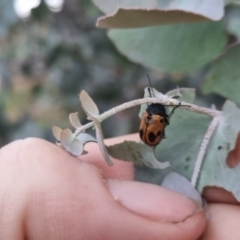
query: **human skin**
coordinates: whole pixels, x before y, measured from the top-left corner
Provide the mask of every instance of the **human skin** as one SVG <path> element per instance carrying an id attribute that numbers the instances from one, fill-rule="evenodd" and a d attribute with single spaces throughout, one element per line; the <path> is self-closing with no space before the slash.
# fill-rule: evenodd
<path id="1" fill-rule="evenodd" d="M 133 164 L 114 160 L 114 166 L 110 167 L 106 164 L 101 155 L 96 144 L 92 143 L 85 146 L 89 153 L 77 159 L 53 144 L 39 139 L 27 139 L 14 142 L 0 149 L 0 240 L 21 240 L 25 239 L 32 240 L 52 239 L 56 240 L 86 240 L 123 240 L 127 239 L 136 240 L 156 239 L 171 240 L 192 240 L 196 239 L 207 240 L 233 240 L 240 239 L 240 231 L 237 225 L 240 220 L 240 209 L 232 195 L 220 189 L 206 189 L 204 195 L 209 202 L 207 210 L 205 211 L 196 203 L 184 196 L 166 189 L 150 184 L 133 182 Z M 111 144 L 127 140 L 138 140 L 138 136 L 134 134 L 113 139 L 106 140 L 106 144 Z M 211 218 L 206 219 L 206 211 Z"/>

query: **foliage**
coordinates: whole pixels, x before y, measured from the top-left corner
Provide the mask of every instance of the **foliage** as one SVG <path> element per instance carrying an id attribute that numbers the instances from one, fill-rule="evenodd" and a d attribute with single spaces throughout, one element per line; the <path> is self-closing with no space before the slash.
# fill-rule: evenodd
<path id="1" fill-rule="evenodd" d="M 25 137 L 38 137 L 54 141 L 50 126 L 54 123 L 66 127 L 68 123 L 67 118 L 69 113 L 77 109 L 78 105 L 77 95 L 81 89 L 86 89 L 97 101 L 101 109 L 106 109 L 139 96 L 141 87 L 137 88 L 133 91 L 127 90 L 141 84 L 136 82 L 144 72 L 143 68 L 131 63 L 119 55 L 114 49 L 104 32 L 95 28 L 94 21 L 100 13 L 91 2 L 82 0 L 71 0 L 65 1 L 62 12 L 51 12 L 43 1 L 37 8 L 33 9 L 30 18 L 20 19 L 14 10 L 12 0 L 5 0 L 0 3 L 0 12 L 1 22 L 0 26 L 4 31 L 0 30 L 0 127 L 0 147 L 13 140 Z M 133 119 L 137 120 L 137 110 L 131 112 L 115 116 L 102 125 L 106 138 L 126 133 L 130 131 L 137 131 L 137 127 L 131 123 Z M 80 117 L 84 115 L 82 109 L 79 113 Z M 115 126 L 113 132 L 109 126 Z M 106 85 L 111 85 L 111 88 L 106 88 Z"/>

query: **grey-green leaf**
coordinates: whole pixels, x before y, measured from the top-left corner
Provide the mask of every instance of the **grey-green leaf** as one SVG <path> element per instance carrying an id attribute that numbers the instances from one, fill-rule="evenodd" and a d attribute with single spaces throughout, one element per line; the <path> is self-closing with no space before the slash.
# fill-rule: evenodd
<path id="1" fill-rule="evenodd" d="M 177 99 L 180 101 L 188 102 L 189 103 L 193 103 L 193 102 L 195 98 L 195 89 L 187 88 L 181 88 L 173 90 L 172 90 L 166 93 L 167 96 L 172 97 L 177 96 L 175 95 L 180 94 L 181 96 Z M 152 88 L 153 93 L 156 98 L 162 98 L 164 95 L 156 90 L 157 89 Z M 142 104 L 140 107 L 139 117 L 141 118 L 143 113 L 146 109 L 147 108 L 147 104 Z M 149 97 L 149 93 L 148 88 L 145 88 L 144 91 L 144 98 Z M 167 108 L 169 107 L 164 107 Z"/>
<path id="2" fill-rule="evenodd" d="M 171 97 L 178 96 L 176 95 L 180 94 L 180 97 L 178 99 L 179 101 L 183 101 L 189 103 L 193 103 L 193 102 L 195 98 L 196 93 L 195 89 L 191 88 L 177 88 L 179 89 L 172 90 L 166 93 L 166 95 L 167 95 Z"/>
<path id="3" fill-rule="evenodd" d="M 141 143 L 136 142 L 132 141 L 124 141 L 124 142 L 110 146 L 107 147 L 108 153 L 113 157 L 120 160 L 132 162 L 139 165 L 144 165 L 152 168 L 163 169 L 164 169 L 170 166 L 169 162 L 165 161 L 166 162 L 161 162 L 156 159 L 153 148 Z"/>
<path id="4" fill-rule="evenodd" d="M 202 89 L 205 94 L 213 93 L 217 93 L 233 101 L 238 104 L 240 104 L 240 92 L 239 94 L 240 87 L 240 61 L 239 63 L 240 55 L 240 44 L 239 44 L 227 49 L 225 53 L 218 58 L 213 64 L 206 76 L 205 80 L 203 84 Z"/>
<path id="5" fill-rule="evenodd" d="M 197 202 L 201 205 L 203 204 L 202 198 L 200 194 L 193 186 L 188 179 L 175 172 L 169 172 L 163 180 L 161 184 L 162 187 L 166 188 L 179 193 L 190 198 L 191 198 Z"/>
<path id="6" fill-rule="evenodd" d="M 83 145 L 81 141 L 77 139 L 74 139 L 71 143 L 69 147 L 69 151 L 72 155 L 76 156 L 80 156 L 82 154 L 83 150 Z"/>
<path id="7" fill-rule="evenodd" d="M 99 115 L 99 111 L 95 103 L 92 99 L 87 93 L 87 92 L 83 90 L 80 92 L 79 99 L 84 110 L 87 115 L 91 117 L 95 118 Z"/>
<path id="8" fill-rule="evenodd" d="M 124 30 L 110 30 L 108 34 L 109 38 L 112 40 L 119 51 L 128 58 L 133 61 L 155 69 L 159 69 L 165 72 L 170 72 L 174 73 L 179 72 L 190 72 L 199 68 L 211 61 L 219 55 L 225 46 L 227 40 L 226 35 L 221 22 L 202 22 L 200 23 L 176 24 L 172 25 L 152 27 L 138 29 Z"/>
<path id="9" fill-rule="evenodd" d="M 95 126 L 96 133 L 96 137 L 98 144 L 99 148 L 104 158 L 109 166 L 113 165 L 112 161 L 108 153 L 107 148 L 104 143 L 104 140 L 102 131 L 100 123 L 97 123 L 96 121 Z"/>
<path id="10" fill-rule="evenodd" d="M 228 32 L 229 33 L 237 37 L 238 41 L 240 40 L 240 7 L 231 7 L 226 9 L 226 13 L 224 17 L 224 23 Z"/>
<path id="11" fill-rule="evenodd" d="M 228 152 L 234 148 L 237 135 L 240 130 L 240 110 L 233 102 L 227 101 L 223 107 L 223 111 L 221 120 L 217 129 L 216 130 L 208 148 L 202 169 L 197 187 L 201 191 L 207 186 L 215 186 L 223 188 L 233 193 L 239 202 L 240 200 L 240 188 L 238 183 L 240 182 L 240 165 L 238 165 L 234 168 L 229 168 L 226 164 L 226 159 Z"/>
<path id="12" fill-rule="evenodd" d="M 84 145 L 88 142 L 97 142 L 96 138 L 95 138 L 89 134 L 85 133 L 80 133 L 77 137 L 77 139 L 81 141 L 83 144 Z"/>
<path id="13" fill-rule="evenodd" d="M 68 151 L 70 150 L 70 145 L 72 141 L 73 137 L 72 136 L 72 131 L 69 129 L 65 129 L 61 131 L 60 142 L 61 142 L 63 147 Z"/>
<path id="14" fill-rule="evenodd" d="M 60 127 L 56 126 L 52 126 L 52 130 L 53 134 L 56 139 L 56 140 L 60 141 L 62 129 Z"/>
<path id="15" fill-rule="evenodd" d="M 135 28 L 140 27 L 153 26 L 165 24 L 170 24 L 186 22 L 192 22 L 205 20 L 207 19 L 216 21 L 222 19 L 224 12 L 224 7 L 223 0 L 213 0 L 210 2 L 207 0 L 198 1 L 200 0 L 193 0 L 189 2 L 188 0 L 175 1 L 175 0 L 141 1 L 137 0 L 133 1 L 115 0 L 92 0 L 101 10 L 107 14 L 107 16 L 104 16 L 98 19 L 97 26 L 101 28 Z"/>
<path id="16" fill-rule="evenodd" d="M 78 112 L 74 113 L 71 113 L 69 116 L 69 118 L 70 122 L 75 129 L 77 129 L 81 127 L 82 126 L 78 117 Z"/>

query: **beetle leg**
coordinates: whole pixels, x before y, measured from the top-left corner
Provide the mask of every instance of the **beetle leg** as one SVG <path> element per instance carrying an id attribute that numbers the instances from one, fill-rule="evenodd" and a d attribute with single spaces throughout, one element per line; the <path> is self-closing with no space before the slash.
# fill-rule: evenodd
<path id="1" fill-rule="evenodd" d="M 166 126 L 167 125 L 169 125 L 169 116 L 164 118 Z"/>
<path id="2" fill-rule="evenodd" d="M 177 108 L 181 106 L 181 102 L 179 102 L 179 104 L 173 108 L 169 115 L 168 114 L 169 119 L 173 114 L 176 109 Z"/>
<path id="3" fill-rule="evenodd" d="M 165 139 L 167 138 L 165 134 L 165 128 L 163 131 L 162 138 Z"/>

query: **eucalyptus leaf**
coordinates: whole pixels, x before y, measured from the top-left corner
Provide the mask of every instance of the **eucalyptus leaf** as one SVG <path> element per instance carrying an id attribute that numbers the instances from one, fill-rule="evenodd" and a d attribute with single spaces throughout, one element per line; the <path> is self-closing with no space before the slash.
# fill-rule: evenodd
<path id="1" fill-rule="evenodd" d="M 68 151 L 70 151 L 70 147 L 72 140 L 72 131 L 69 129 L 65 129 L 63 130 L 62 130 L 60 138 L 60 141 L 63 147 Z"/>
<path id="2" fill-rule="evenodd" d="M 108 153 L 113 157 L 117 159 L 125 161 L 132 162 L 139 165 L 144 165 L 152 168 L 163 169 L 164 169 L 170 166 L 169 162 L 165 161 L 166 162 L 160 162 L 156 159 L 153 148 L 141 143 L 136 142 L 132 141 L 124 141 L 124 142 L 110 146 L 107 147 Z"/>
<path id="3" fill-rule="evenodd" d="M 96 118 L 99 114 L 99 111 L 96 105 L 92 99 L 87 93 L 87 92 L 83 90 L 80 92 L 79 99 L 80 101 L 83 108 L 83 109 L 88 116 Z"/>
<path id="4" fill-rule="evenodd" d="M 201 172 L 199 180 L 197 187 L 201 191 L 207 186 L 215 186 L 223 188 L 230 192 L 232 192 L 238 201 L 240 201 L 240 189 L 239 184 L 237 184 L 240 180 L 240 164 L 233 168 L 228 167 L 226 163 L 226 159 L 229 152 L 234 148 L 238 133 L 240 130 L 240 110 L 235 104 L 230 101 L 226 101 L 223 107 L 223 111 L 221 120 L 208 147 Z"/>
<path id="5" fill-rule="evenodd" d="M 109 166 L 113 165 L 112 161 L 109 155 L 106 147 L 104 143 L 104 140 L 102 131 L 100 123 L 96 123 L 95 126 L 96 133 L 96 137 L 98 144 L 100 150 L 104 158 Z"/>
<path id="6" fill-rule="evenodd" d="M 193 0 L 190 2 L 187 0 L 176 1 L 172 0 L 166 1 L 162 0 L 156 1 L 141 1 L 105 0 L 94 0 L 93 2 L 104 12 L 109 15 L 99 18 L 97 22 L 97 26 L 101 28 L 133 28 L 151 26 L 166 24 L 170 24 L 186 22 L 192 22 L 204 20 L 208 19 L 211 20 L 219 20 L 223 17 L 224 11 L 224 7 L 223 0 L 213 0 L 210 2 L 207 0 L 197 1 L 199 0 Z"/>
<path id="7" fill-rule="evenodd" d="M 69 116 L 69 118 L 70 122 L 75 129 L 77 129 L 81 127 L 82 126 L 78 117 L 78 112 L 74 113 L 71 113 Z"/>
<path id="8" fill-rule="evenodd" d="M 97 142 L 96 138 L 95 138 L 89 134 L 85 133 L 80 133 L 77 137 L 77 139 L 81 141 L 83 144 L 84 145 L 88 142 Z"/>
<path id="9" fill-rule="evenodd" d="M 186 178 L 175 172 L 171 172 L 166 175 L 161 184 L 161 186 L 168 189 L 179 193 L 190 198 L 191 198 L 197 202 L 201 205 L 203 205 L 203 201 L 201 196 L 200 194 L 194 187 L 187 178 Z"/>
<path id="10" fill-rule="evenodd" d="M 126 0 L 92 0 L 92 1 L 100 10 L 106 14 L 110 14 L 116 11 L 118 7 L 127 8 L 132 8 L 136 7 L 141 8 L 147 8 L 145 9 L 153 8 L 157 7 L 157 1 L 155 0 L 147 0 L 149 1 L 143 0 L 130 0 L 132 1 Z"/>
<path id="11" fill-rule="evenodd" d="M 56 139 L 56 140 L 60 141 L 62 129 L 60 127 L 56 126 L 52 126 L 52 130 L 53 134 Z"/>
<path id="12" fill-rule="evenodd" d="M 83 150 L 83 144 L 80 140 L 76 139 L 72 140 L 74 141 L 71 141 L 69 148 L 69 152 L 73 155 L 76 156 L 80 156 L 82 154 Z"/>
<path id="13" fill-rule="evenodd" d="M 181 96 L 177 99 L 180 101 L 188 102 L 189 103 L 193 103 L 193 102 L 195 98 L 196 93 L 195 89 L 191 88 L 177 88 L 179 89 L 175 89 L 170 91 L 165 94 L 168 96 L 173 97 L 178 95 L 179 93 L 180 95 Z"/>
<path id="14" fill-rule="evenodd" d="M 234 5 L 240 5 L 240 0 L 224 0 L 225 5 L 233 4 Z"/>
<path id="15" fill-rule="evenodd" d="M 103 16 L 97 20 L 97 27 L 102 28 L 133 28 L 148 27 L 160 25 L 174 24 L 176 23 L 195 22 L 199 21 L 208 20 L 206 17 L 189 12 L 185 12 L 181 10 L 173 10 L 151 9 L 152 10 L 146 9 L 125 9 L 119 8 L 113 15 Z"/>
<path id="16" fill-rule="evenodd" d="M 240 104 L 240 96 L 239 92 L 240 86 L 240 69 L 239 65 L 240 53 L 240 44 L 239 44 L 227 49 L 223 55 L 222 55 L 212 63 L 212 65 L 207 74 L 203 84 L 202 89 L 205 94 L 213 93 L 217 93 L 233 101 L 238 104 Z"/>
<path id="17" fill-rule="evenodd" d="M 179 73 L 180 72 L 190 72 L 196 70 L 216 58 L 221 52 L 226 44 L 227 40 L 225 31 L 221 22 L 202 22 L 198 23 L 178 24 L 169 25 L 128 30 L 110 30 L 108 34 L 109 38 L 112 40 L 118 50 L 129 59 L 133 61 L 155 69 L 159 69 L 165 72 Z"/>
<path id="18" fill-rule="evenodd" d="M 183 101 L 186 102 L 191 103 L 194 101 L 195 97 L 195 89 L 187 88 L 181 88 L 173 90 L 172 90 L 166 93 L 167 96 L 172 97 L 177 96 L 175 95 L 179 94 L 181 95 L 178 99 L 179 101 Z M 162 99 L 160 98 L 164 98 L 164 95 L 156 90 L 157 89 L 152 88 L 152 95 L 153 95 L 157 98 Z M 141 118 L 143 113 L 146 109 L 147 108 L 147 104 L 142 104 L 140 107 L 139 117 Z M 145 98 L 150 97 L 149 94 L 148 88 L 145 88 L 144 91 L 144 96 Z M 166 109 L 169 107 L 165 106 Z"/>
<path id="19" fill-rule="evenodd" d="M 227 32 L 237 37 L 238 41 L 240 40 L 240 7 L 229 7 L 228 9 L 227 7 L 226 13 L 224 17 L 224 22 Z"/>

